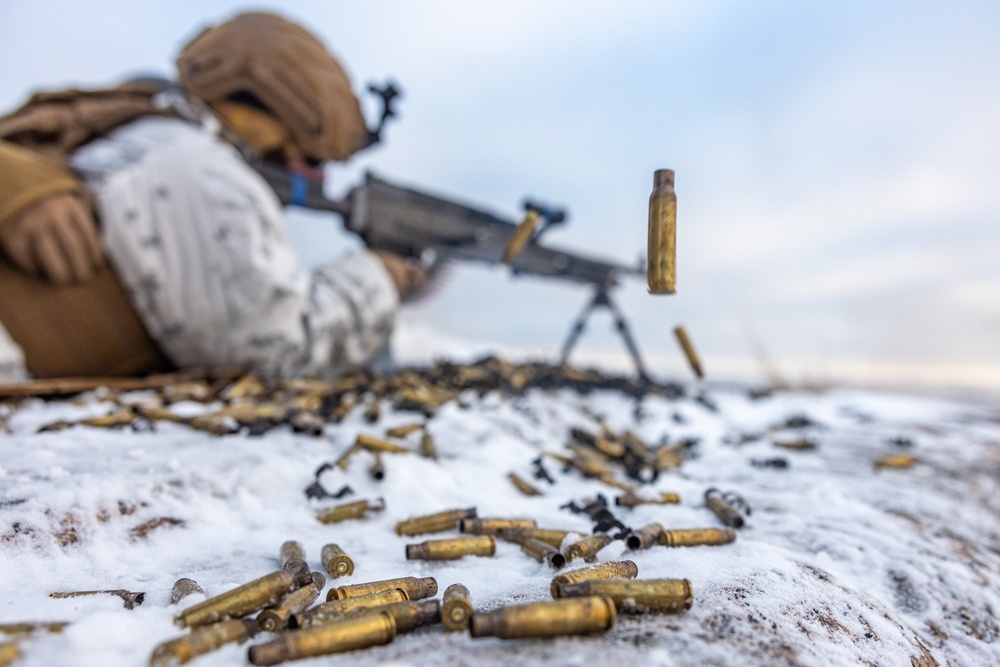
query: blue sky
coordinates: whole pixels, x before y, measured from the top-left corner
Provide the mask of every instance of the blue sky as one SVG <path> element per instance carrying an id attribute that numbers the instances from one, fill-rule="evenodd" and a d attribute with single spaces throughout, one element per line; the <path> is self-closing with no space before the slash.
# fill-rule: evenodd
<path id="1" fill-rule="evenodd" d="M 1000 198 L 1000 39 L 1000 5 L 994 2 L 702 2 L 285 2 L 279 10 L 309 26 L 343 60 L 357 87 L 392 75 L 405 90 L 399 122 L 387 129 L 387 144 L 330 170 L 333 194 L 341 194 L 366 169 L 516 216 L 526 194 L 567 206 L 572 221 L 549 241 L 632 263 L 645 248 L 646 204 L 655 168 L 675 168 L 679 203 L 678 296 L 651 297 L 640 280 L 620 289 L 619 303 L 630 316 L 640 345 L 657 374 L 681 377 L 687 372 L 669 331 L 678 323 L 686 324 L 712 377 L 762 378 L 758 344 L 785 379 L 794 382 L 850 381 L 1000 387 Z M 138 71 L 172 72 L 172 56 L 202 25 L 222 20 L 246 5 L 224 2 L 116 3 L 7 0 L 0 9 L 0 109 L 13 108 L 33 89 L 102 85 Z M 510 280 L 500 269 L 459 268 L 437 297 L 408 310 L 402 324 L 447 348 L 462 343 L 555 354 L 572 320 L 590 296 L 579 288 L 527 279 Z M 326 219 L 296 214 L 291 222 L 307 263 L 320 262 L 344 242 Z M 579 359 L 624 367 L 625 358 L 607 316 L 596 317 L 579 347 Z"/>

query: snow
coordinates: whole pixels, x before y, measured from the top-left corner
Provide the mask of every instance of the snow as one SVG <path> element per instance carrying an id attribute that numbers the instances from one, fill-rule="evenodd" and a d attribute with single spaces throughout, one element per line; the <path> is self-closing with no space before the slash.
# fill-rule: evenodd
<path id="1" fill-rule="evenodd" d="M 696 455 L 639 492 L 679 492 L 681 504 L 610 508 L 616 517 L 635 529 L 655 521 L 671 529 L 721 526 L 702 500 L 708 487 L 741 493 L 754 510 L 732 545 L 629 551 L 617 540 L 599 553 L 600 560 L 627 558 L 638 564 L 640 578 L 687 578 L 693 583 L 694 606 L 682 614 L 619 615 L 617 625 L 605 635 L 538 640 L 475 639 L 434 626 L 401 636 L 387 646 L 303 663 L 335 665 L 498 664 L 558 665 L 607 664 L 680 665 L 1000 665 L 1000 592 L 1000 414 L 981 405 L 868 391 L 782 392 L 755 399 L 741 386 L 697 385 L 680 399 L 648 396 L 638 401 L 616 391 L 531 390 L 523 396 L 466 392 L 427 421 L 441 457 L 436 461 L 412 454 L 382 455 L 386 478 L 377 482 L 366 473 L 373 457 L 364 451 L 351 458 L 349 468 L 324 472 L 319 481 L 331 492 L 348 483 L 355 493 L 338 501 L 306 499 L 316 469 L 348 450 L 359 432 L 383 438 L 387 429 L 424 419 L 384 403 L 379 421 L 366 423 L 361 405 L 318 438 L 279 427 L 262 435 L 215 436 L 175 423 L 157 422 L 152 432 L 80 426 L 39 433 L 39 428 L 60 420 L 74 421 L 114 411 L 113 394 L 94 392 L 73 401 L 30 399 L 0 408 L 10 433 L 0 436 L 0 622 L 69 621 L 62 633 L 37 633 L 20 641 L 23 665 L 121 666 L 146 664 L 154 646 L 180 634 L 171 619 L 201 595 L 170 605 L 171 586 L 181 576 L 194 579 L 212 596 L 278 569 L 278 547 L 289 538 L 300 541 L 316 571 L 322 545 L 337 542 L 356 562 L 352 577 L 326 580 L 328 586 L 401 576 L 434 576 L 441 592 L 451 583 L 463 583 L 478 610 L 548 598 L 553 571 L 500 540 L 494 557 L 441 562 L 406 561 L 404 545 L 451 534 L 399 538 L 392 528 L 401 519 L 448 509 L 476 507 L 480 517 L 531 517 L 542 526 L 591 533 L 590 519 L 559 507 L 621 492 L 546 459 L 555 485 L 532 478 L 532 462 L 542 450 L 564 453 L 570 427 L 598 431 L 597 415 L 616 433 L 632 429 L 651 446 L 697 437 Z M 323 526 L 314 518 L 315 510 L 343 502 L 384 497 L 386 510 L 354 521 Z M 110 589 L 146 592 L 145 603 L 130 611 L 112 594 L 53 600 L 52 592 Z M 197 665 L 244 665 L 247 646 L 231 645 L 195 660 Z M 878 469 L 875 462 L 892 454 L 914 454 L 918 462 L 908 469 Z M 506 479 L 511 470 L 541 488 L 543 496 L 524 497 Z M 807 438 L 818 445 L 808 452 L 778 448 L 773 442 Z M 171 408 L 190 417 L 213 407 L 187 401 Z M 140 537 L 133 530 L 158 518 L 174 519 Z M 789 462 L 786 470 L 751 464 L 778 456 Z M 151 401 L 154 392 L 132 392 L 118 400 Z M 420 432 L 400 441 L 416 451 Z M 788 428 L 800 416 L 812 425 Z"/>

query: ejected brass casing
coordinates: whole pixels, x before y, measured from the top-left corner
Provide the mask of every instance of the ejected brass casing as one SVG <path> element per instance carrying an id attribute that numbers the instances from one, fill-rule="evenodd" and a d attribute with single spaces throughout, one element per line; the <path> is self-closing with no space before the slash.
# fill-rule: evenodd
<path id="1" fill-rule="evenodd" d="M 550 591 L 553 598 L 559 598 L 558 588 L 560 584 L 575 583 L 583 581 L 601 579 L 634 579 L 638 573 L 638 569 L 634 561 L 610 561 L 584 567 L 557 575 L 552 579 Z"/>
<path id="2" fill-rule="evenodd" d="M 291 567 L 299 568 L 298 563 L 305 563 L 306 559 L 305 552 L 302 544 L 296 541 L 286 541 L 281 545 L 279 555 L 282 570 Z"/>
<path id="3" fill-rule="evenodd" d="M 519 541 L 522 551 L 536 559 L 539 562 L 544 562 L 554 569 L 562 568 L 566 563 L 566 557 L 556 548 L 546 542 L 536 538 L 524 537 Z"/>
<path id="4" fill-rule="evenodd" d="M 204 591 L 194 580 L 187 578 L 181 578 L 176 581 L 172 587 L 170 603 L 175 604 L 188 595 L 195 593 L 200 593 L 204 595 Z"/>
<path id="5" fill-rule="evenodd" d="M 231 618 L 239 618 L 264 608 L 275 605 L 283 596 L 295 589 L 312 583 L 312 575 L 304 565 L 299 569 L 289 569 L 277 571 L 184 610 L 175 619 L 175 625 L 193 628 Z"/>
<path id="6" fill-rule="evenodd" d="M 441 609 L 441 621 L 448 630 L 455 631 L 461 631 L 468 628 L 470 619 L 473 612 L 468 589 L 461 584 L 456 583 L 448 587 L 444 592 Z"/>
<path id="7" fill-rule="evenodd" d="M 584 538 L 568 546 L 565 552 L 568 560 L 572 561 L 578 558 L 582 558 L 587 562 L 593 562 L 596 558 L 598 552 L 613 541 L 610 536 L 601 534 L 596 534 Z"/>
<path id="8" fill-rule="evenodd" d="M 654 186 L 649 201 L 647 271 L 649 293 L 655 294 L 671 294 L 675 292 L 676 274 L 676 212 L 677 200 L 674 188 L 674 171 L 666 169 L 661 169 L 654 172 Z"/>
<path id="9" fill-rule="evenodd" d="M 392 641 L 396 634 L 396 625 L 392 616 L 385 613 L 361 615 L 344 619 L 337 622 L 287 633 L 270 642 L 251 647 L 248 654 L 249 661 L 255 665 L 273 665 L 284 661 L 348 651 L 386 644 Z"/>
<path id="10" fill-rule="evenodd" d="M 435 599 L 408 601 L 397 602 L 375 607 L 355 610 L 347 613 L 345 617 L 364 614 L 386 613 L 392 616 L 395 621 L 398 634 L 408 633 L 420 627 L 441 622 L 441 602 Z"/>
<path id="11" fill-rule="evenodd" d="M 438 589 L 437 581 L 432 577 L 404 577 L 349 585 L 331 589 L 327 596 L 327 601 L 340 600 L 367 595 L 380 591 L 398 588 L 407 593 L 408 599 L 415 600 L 436 596 Z"/>
<path id="12" fill-rule="evenodd" d="M 664 530 L 660 536 L 660 543 L 669 547 L 711 545 L 720 545 L 733 542 L 736 538 L 736 533 L 731 529 L 709 528 L 705 529 Z"/>
<path id="13" fill-rule="evenodd" d="M 150 667 L 163 667 L 184 664 L 197 656 L 211 652 L 227 644 L 235 642 L 241 643 L 252 636 L 253 623 L 247 620 L 235 619 L 212 624 L 195 629 L 191 633 L 160 644 L 153 650 L 149 662 Z"/>
<path id="14" fill-rule="evenodd" d="M 508 478 L 520 492 L 527 496 L 538 496 L 543 494 L 538 489 L 515 473 L 513 472 L 508 474 Z"/>
<path id="15" fill-rule="evenodd" d="M 515 230 L 512 236 L 505 247 L 501 260 L 502 263 L 509 265 L 525 247 L 534 233 L 540 221 L 540 215 L 538 211 L 530 209 L 525 214 L 524 218 Z"/>
<path id="16" fill-rule="evenodd" d="M 351 598 L 329 601 L 300 613 L 295 616 L 296 623 L 303 627 L 311 627 L 336 621 L 343 617 L 347 613 L 360 609 L 380 607 L 393 603 L 406 601 L 410 599 L 405 591 L 399 588 L 375 591 L 370 594 Z"/>
<path id="17" fill-rule="evenodd" d="M 410 449 L 388 441 L 363 434 L 356 435 L 356 444 L 359 446 L 372 452 L 393 453 L 412 453 Z"/>
<path id="18" fill-rule="evenodd" d="M 403 438 L 412 433 L 422 429 L 426 426 L 420 422 L 393 428 L 386 431 L 386 436 L 394 438 Z"/>
<path id="19" fill-rule="evenodd" d="M 361 518 L 370 512 L 377 512 L 385 509 L 384 501 L 382 498 L 378 498 L 373 501 L 366 500 L 362 500 L 336 506 L 316 512 L 316 519 L 325 524 L 337 523 L 342 521 Z"/>
<path id="20" fill-rule="evenodd" d="M 327 544 L 322 548 L 321 555 L 321 559 L 324 567 L 332 578 L 337 578 L 352 574 L 354 570 L 354 562 L 337 544 Z"/>
<path id="21" fill-rule="evenodd" d="M 565 530 L 547 529 L 532 527 L 523 527 L 525 528 L 504 529 L 498 534 L 503 538 L 516 543 L 520 543 L 523 539 L 532 538 L 537 539 L 558 549 L 560 549 L 564 540 L 571 532 Z"/>
<path id="22" fill-rule="evenodd" d="M 496 545 L 496 538 L 491 535 L 476 535 L 476 536 L 434 540 L 430 540 L 416 544 L 406 545 L 406 559 L 411 560 L 453 560 L 468 556 L 474 556 L 487 557 L 495 555 Z"/>
<path id="23" fill-rule="evenodd" d="M 385 468 L 381 457 L 381 453 L 377 451 L 373 451 L 373 462 L 369 469 L 369 474 L 374 480 L 381 481 L 385 476 Z"/>
<path id="24" fill-rule="evenodd" d="M 421 438 L 419 451 L 422 457 L 437 461 L 438 455 L 436 445 L 433 437 L 428 433 L 424 433 Z"/>
<path id="25" fill-rule="evenodd" d="M 690 339 L 685 328 L 681 325 L 674 327 L 674 333 L 693 372 L 697 378 L 703 378 L 703 372 L 700 360 Z"/>
<path id="26" fill-rule="evenodd" d="M 21 652 L 18 643 L 14 641 L 0 643 L 0 667 L 5 667 L 12 664 L 21 657 Z"/>
<path id="27" fill-rule="evenodd" d="M 480 519 L 470 518 L 459 521 L 459 528 L 460 532 L 464 533 L 497 535 L 501 530 L 514 528 L 537 527 L 536 521 L 531 519 L 502 519 L 494 518 Z"/>
<path id="28" fill-rule="evenodd" d="M 378 421 L 380 417 L 380 405 L 376 397 L 367 407 L 363 416 L 366 422 L 370 423 L 374 423 Z"/>
<path id="29" fill-rule="evenodd" d="M 740 513 L 728 502 L 726 501 L 718 491 L 712 489 L 705 493 L 705 505 L 726 525 L 733 528 L 741 528 L 744 524 L 744 520 Z"/>
<path id="30" fill-rule="evenodd" d="M 602 596 L 555 600 L 502 608 L 486 613 L 474 613 L 471 618 L 470 632 L 473 637 L 495 636 L 501 638 L 549 637 L 554 636 L 588 634 L 604 632 L 612 628 L 616 618 L 616 609 L 612 600 Z"/>
<path id="31" fill-rule="evenodd" d="M 288 627 L 298 625 L 294 620 L 295 615 L 306 611 L 318 597 L 326 581 L 324 576 L 318 572 L 312 572 L 312 582 L 308 585 L 291 592 L 282 599 L 278 606 L 260 612 L 256 619 L 256 627 L 261 630 L 271 632 L 280 632 Z"/>
<path id="32" fill-rule="evenodd" d="M 633 493 L 626 493 L 615 498 L 615 505 L 632 508 L 639 505 L 648 504 L 677 504 L 681 501 L 679 495 L 675 493 L 660 493 L 658 497 L 654 498 L 646 498 L 638 496 Z"/>
<path id="33" fill-rule="evenodd" d="M 652 523 L 629 534 L 626 538 L 626 544 L 628 548 L 633 550 L 646 549 L 658 543 L 663 529 L 662 525 L 658 523 Z"/>
<path id="34" fill-rule="evenodd" d="M 904 454 L 897 454 L 884 457 L 875 462 L 875 469 L 903 469 L 911 467 L 919 461 L 919 458 L 914 455 Z"/>
<path id="35" fill-rule="evenodd" d="M 476 508 L 449 510 L 427 515 L 412 518 L 396 523 L 395 532 L 402 536 L 412 536 L 421 534 L 441 532 L 455 529 L 461 520 L 476 517 Z"/>
<path id="36" fill-rule="evenodd" d="M 690 581 L 685 579 L 655 579 L 651 580 L 595 580 L 559 585 L 559 597 L 564 598 L 600 595 L 612 598 L 618 612 L 637 613 L 648 611 L 664 611 L 677 612 L 690 609 L 693 599 Z"/>

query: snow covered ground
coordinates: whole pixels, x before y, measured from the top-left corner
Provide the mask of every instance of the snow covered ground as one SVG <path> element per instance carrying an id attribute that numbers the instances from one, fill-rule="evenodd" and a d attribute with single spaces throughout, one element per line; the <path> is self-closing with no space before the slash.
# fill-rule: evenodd
<path id="1" fill-rule="evenodd" d="M 409 575 L 434 576 L 441 590 L 455 581 L 466 585 L 478 610 L 548 598 L 553 571 L 529 558 L 515 545 L 499 541 L 495 557 L 442 562 L 406 561 L 404 545 L 441 535 L 401 538 L 392 529 L 400 519 L 447 509 L 476 507 L 481 517 L 532 517 L 542 526 L 590 533 L 590 519 L 559 507 L 621 492 L 547 459 L 555 485 L 532 478 L 532 462 L 542 450 L 564 453 L 570 427 L 598 431 L 597 416 L 615 433 L 631 428 L 652 446 L 697 438 L 692 457 L 639 491 L 680 493 L 681 504 L 610 509 L 634 529 L 655 521 L 670 529 L 720 526 L 702 500 L 708 487 L 741 493 L 754 510 L 732 545 L 626 551 L 620 540 L 601 551 L 599 560 L 633 559 L 642 578 L 687 578 L 693 585 L 694 605 L 684 614 L 620 616 L 606 635 L 545 640 L 476 639 L 430 626 L 386 646 L 302 663 L 338 665 L 507 664 L 543 665 L 1000 665 L 1000 412 L 971 404 L 850 390 L 751 397 L 742 387 L 691 387 L 687 398 L 647 397 L 638 401 L 616 391 L 531 390 L 524 396 L 467 393 L 443 406 L 428 423 L 441 457 L 436 461 L 412 454 L 385 455 L 385 478 L 377 482 L 368 473 L 372 455 L 357 453 L 346 470 L 327 471 L 319 479 L 331 492 L 348 483 L 355 494 L 340 501 L 306 499 L 316 469 L 342 454 L 361 433 L 382 437 L 388 428 L 423 420 L 419 414 L 384 407 L 377 423 L 367 423 L 360 406 L 318 438 L 280 427 L 263 435 L 211 435 L 182 424 L 158 422 L 154 431 L 74 426 L 65 430 L 37 432 L 44 424 L 105 414 L 117 407 L 96 392 L 71 401 L 28 400 L 0 408 L 9 433 L 0 435 L 0 622 L 68 621 L 65 631 L 20 638 L 20 665 L 143 666 L 155 645 L 180 634 L 171 619 L 200 595 L 170 606 L 170 588 L 179 577 L 190 577 L 212 596 L 278 569 L 278 548 L 286 539 L 300 540 L 317 571 L 321 546 L 335 541 L 355 560 L 355 573 L 334 585 Z M 359 520 L 324 526 L 313 516 L 319 507 L 363 498 L 384 498 L 386 510 Z M 101 589 L 144 591 L 145 603 L 130 611 L 113 595 L 52 599 L 50 593 Z M 195 660 L 196 665 L 246 665 L 247 646 L 232 645 Z M 878 469 L 875 462 L 897 453 L 917 456 L 916 465 L 902 469 Z M 544 495 L 525 497 L 506 478 L 511 470 L 538 485 Z M 181 402 L 171 408 L 182 415 L 206 411 L 200 403 Z M 774 443 L 815 442 L 812 450 L 783 449 Z M 787 462 L 785 469 L 762 464 L 777 457 Z M 419 433 L 402 442 L 416 451 Z M 152 392 L 132 392 L 130 400 L 148 398 Z"/>

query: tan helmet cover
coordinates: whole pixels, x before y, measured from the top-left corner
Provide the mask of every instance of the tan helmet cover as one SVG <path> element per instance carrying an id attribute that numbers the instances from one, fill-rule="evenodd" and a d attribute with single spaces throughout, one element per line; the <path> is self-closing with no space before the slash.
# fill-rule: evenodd
<path id="1" fill-rule="evenodd" d="M 246 92 L 256 97 L 289 129 L 296 144 L 307 157 L 322 161 L 343 161 L 368 143 L 368 133 L 358 100 L 352 92 L 349 78 L 342 67 L 317 38 L 300 26 L 277 15 L 266 13 L 243 13 L 220 25 L 206 29 L 184 47 L 176 61 L 181 86 L 210 104 L 224 99 L 233 93 Z"/>

